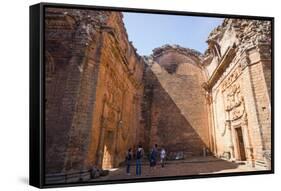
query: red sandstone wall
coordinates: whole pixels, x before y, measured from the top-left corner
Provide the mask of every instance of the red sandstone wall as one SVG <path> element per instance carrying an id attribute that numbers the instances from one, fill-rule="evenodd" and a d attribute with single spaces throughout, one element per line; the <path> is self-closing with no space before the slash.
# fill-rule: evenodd
<path id="1" fill-rule="evenodd" d="M 83 43 L 84 35 L 78 35 L 81 31 L 79 29 L 80 25 L 75 26 L 75 20 L 63 14 L 65 10 L 59 9 L 47 9 L 45 22 L 46 26 L 45 35 L 45 62 L 46 86 L 45 90 L 46 96 L 46 121 L 45 125 L 46 133 L 46 142 L 45 146 L 46 152 L 46 173 L 53 173 L 63 171 L 66 156 L 66 152 L 69 136 L 69 132 L 71 128 L 76 104 L 79 94 L 79 88 L 82 75 L 78 68 L 78 66 L 82 65 L 84 60 L 86 47 Z"/>
<path id="2" fill-rule="evenodd" d="M 53 173 L 87 170 L 95 165 L 106 168 L 115 166 L 124 160 L 125 151 L 136 144 L 136 139 L 140 116 L 140 101 L 142 97 L 142 88 L 141 84 L 143 68 L 142 60 L 128 41 L 127 36 L 120 13 L 96 11 L 49 8 L 46 13 L 46 74 L 47 78 L 46 85 L 46 174 Z"/>
<path id="3" fill-rule="evenodd" d="M 184 151 L 186 156 L 195 155 L 202 155 L 203 147 L 209 147 L 209 129 L 207 105 L 205 97 L 205 92 L 201 85 L 206 79 L 203 72 L 198 63 L 199 58 L 194 55 L 186 55 L 181 53 L 175 49 L 170 48 L 157 57 L 154 57 L 151 66 L 147 68 L 145 78 L 146 84 L 145 89 L 147 100 L 145 100 L 146 108 L 147 112 L 145 112 L 146 120 L 146 136 L 150 137 L 146 139 L 148 144 L 146 147 L 150 147 L 155 143 L 166 148 L 170 152 L 175 152 Z"/>

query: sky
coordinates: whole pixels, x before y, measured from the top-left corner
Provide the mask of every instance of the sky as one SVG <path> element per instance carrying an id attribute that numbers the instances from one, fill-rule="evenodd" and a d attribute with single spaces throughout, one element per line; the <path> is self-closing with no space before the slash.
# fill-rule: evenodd
<path id="1" fill-rule="evenodd" d="M 183 47 L 195 49 L 203 54 L 207 48 L 207 44 L 206 41 L 209 34 L 215 27 L 222 23 L 223 19 L 222 18 L 189 16 L 171 15 L 156 14 L 138 13 L 128 13 L 124 13 L 123 12 L 124 16 L 123 20 L 128 34 L 129 40 L 132 41 L 134 46 L 137 50 L 138 54 L 143 55 L 148 55 L 152 54 L 152 50 L 165 44 L 177 44 Z"/>

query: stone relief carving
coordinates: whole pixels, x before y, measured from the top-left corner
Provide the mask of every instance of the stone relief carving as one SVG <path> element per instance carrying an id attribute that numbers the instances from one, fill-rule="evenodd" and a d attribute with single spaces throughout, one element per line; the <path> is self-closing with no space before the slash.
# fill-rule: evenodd
<path id="1" fill-rule="evenodd" d="M 236 84 L 234 84 L 230 87 L 229 87 L 226 93 L 226 102 L 225 111 L 229 113 L 229 120 L 233 121 L 238 119 L 242 117 L 245 112 L 244 103 L 244 99 L 242 95 L 241 96 L 240 85 Z"/>
<path id="2" fill-rule="evenodd" d="M 224 92 L 235 80 L 239 77 L 242 72 L 242 70 L 241 65 L 238 65 L 236 69 L 231 73 L 233 74 L 230 74 L 228 78 L 224 80 L 223 84 L 222 85 L 222 92 Z"/>
<path id="3" fill-rule="evenodd" d="M 116 81 L 121 82 L 113 72 L 109 72 L 109 75 L 106 81 L 107 92 L 108 100 L 107 98 L 108 105 L 116 110 L 118 110 L 117 108 L 121 107 L 119 106 L 122 99 L 122 94 L 121 96 L 122 88 L 120 84 L 120 86 L 116 86 Z"/>
<path id="4" fill-rule="evenodd" d="M 106 82 L 106 93 L 107 99 L 106 103 L 108 107 L 109 112 L 108 110 L 106 121 L 107 121 L 107 128 L 114 129 L 115 127 L 117 131 L 120 131 L 121 138 L 125 141 L 126 140 L 129 133 L 129 125 L 127 119 L 122 117 L 122 112 L 124 113 L 124 107 L 122 111 L 122 105 L 124 100 L 126 103 L 126 98 L 124 99 L 125 94 L 125 90 L 128 89 L 128 85 L 121 77 L 116 74 L 116 72 L 111 69 L 107 67 L 108 73 L 108 75 L 105 84 Z"/>
<path id="5" fill-rule="evenodd" d="M 221 132 L 221 136 L 225 136 L 228 140 L 228 145 L 231 158 L 235 157 L 235 145 L 235 140 L 233 136 L 233 128 L 237 127 L 246 128 L 247 130 L 248 123 L 247 114 L 245 109 L 244 98 L 241 92 L 240 85 L 237 83 L 231 83 L 225 90 L 224 88 L 225 109 L 224 107 L 226 114 L 227 118 L 226 118 L 224 126 L 224 131 Z M 247 139 L 249 139 L 247 133 L 243 136 Z M 250 154 L 246 153 L 247 155 L 252 156 L 252 152 L 250 149 Z M 234 75 L 230 75 L 235 77 L 235 73 Z"/>

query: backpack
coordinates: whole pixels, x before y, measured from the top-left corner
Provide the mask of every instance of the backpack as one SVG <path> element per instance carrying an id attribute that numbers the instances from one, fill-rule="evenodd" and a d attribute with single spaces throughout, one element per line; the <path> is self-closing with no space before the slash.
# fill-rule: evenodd
<path id="1" fill-rule="evenodd" d="M 157 156 L 157 150 L 156 149 L 152 149 L 150 158 L 152 159 L 150 160 L 156 160 Z"/>
<path id="2" fill-rule="evenodd" d="M 131 159 L 131 155 L 132 154 L 128 153 L 125 158 L 126 161 L 130 161 Z"/>
<path id="3" fill-rule="evenodd" d="M 142 155 L 141 151 L 137 151 L 137 153 L 136 158 L 139 159 L 143 156 Z"/>

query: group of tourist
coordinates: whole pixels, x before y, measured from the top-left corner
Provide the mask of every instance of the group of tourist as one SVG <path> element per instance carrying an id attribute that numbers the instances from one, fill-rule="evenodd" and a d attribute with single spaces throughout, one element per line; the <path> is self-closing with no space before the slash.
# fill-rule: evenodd
<path id="1" fill-rule="evenodd" d="M 126 160 L 126 171 L 127 175 L 130 175 L 130 169 L 133 159 L 133 157 L 136 161 L 136 176 L 141 176 L 142 160 L 142 159 L 144 155 L 144 150 L 141 145 L 138 145 L 138 148 L 133 151 L 132 152 L 132 148 L 129 148 L 127 152 L 125 162 Z M 160 162 L 162 169 L 164 166 L 166 156 L 166 152 L 164 148 L 161 149 L 159 154 L 158 146 L 156 143 L 150 151 L 148 159 L 151 168 L 149 169 L 154 170 L 157 164 L 158 159 L 160 158 Z"/>

